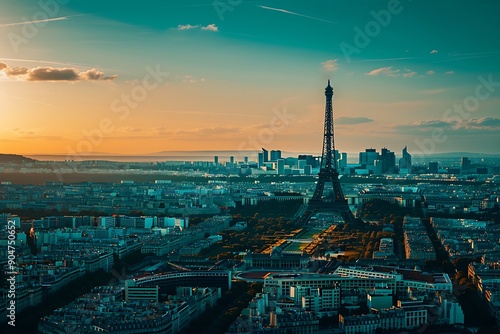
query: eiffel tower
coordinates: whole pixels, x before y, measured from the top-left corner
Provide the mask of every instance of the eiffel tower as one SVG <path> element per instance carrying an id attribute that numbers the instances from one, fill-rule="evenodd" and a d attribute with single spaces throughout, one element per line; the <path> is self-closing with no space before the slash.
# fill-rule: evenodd
<path id="1" fill-rule="evenodd" d="M 313 197 L 309 200 L 307 210 L 311 214 L 307 217 L 311 217 L 315 212 L 331 212 L 340 214 L 345 222 L 354 222 L 355 219 L 348 205 L 343 193 L 339 180 L 339 176 L 336 159 L 333 155 L 335 151 L 334 138 L 333 109 L 332 99 L 333 95 L 333 89 L 330 85 L 330 80 L 328 80 L 328 84 L 325 90 L 326 101 L 323 145 L 320 168 L 318 175 L 318 179 Z M 325 196 L 324 191 L 326 182 L 331 182 L 333 191 L 333 196 Z"/>

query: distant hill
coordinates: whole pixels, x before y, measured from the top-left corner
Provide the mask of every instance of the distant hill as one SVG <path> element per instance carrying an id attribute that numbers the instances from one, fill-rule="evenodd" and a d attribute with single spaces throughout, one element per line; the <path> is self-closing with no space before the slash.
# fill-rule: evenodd
<path id="1" fill-rule="evenodd" d="M 202 156 L 207 155 L 205 156 L 224 155 L 238 155 L 238 153 L 256 153 L 260 151 L 254 150 L 203 150 L 179 151 L 173 150 L 171 151 L 163 151 L 145 154 L 142 155 L 147 156 L 151 156 L 149 155 L 158 156 L 164 156 L 162 155 L 169 156 L 171 155 L 176 156 Z"/>
<path id="2" fill-rule="evenodd" d="M 412 153 L 410 152 L 412 155 L 417 156 L 441 157 L 456 157 L 460 158 L 463 157 L 474 157 L 479 158 L 483 157 L 486 158 L 490 158 L 499 157 L 500 155 L 499 153 L 494 153 L 462 152 L 446 152 L 427 154 Z"/>
<path id="3" fill-rule="evenodd" d="M 37 160 L 25 157 L 21 155 L 11 154 L 0 154 L 0 164 L 5 163 L 12 163 L 19 164 L 23 163 L 36 162 Z"/>

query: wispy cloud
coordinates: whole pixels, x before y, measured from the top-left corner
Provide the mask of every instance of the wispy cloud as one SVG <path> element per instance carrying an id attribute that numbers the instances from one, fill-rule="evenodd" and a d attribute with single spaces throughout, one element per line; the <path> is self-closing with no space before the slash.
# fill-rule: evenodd
<path id="1" fill-rule="evenodd" d="M 0 57 L 0 61 L 17 62 L 30 63 L 37 64 L 41 64 L 58 65 L 76 67 L 98 67 L 103 69 L 107 69 L 115 71 L 120 71 L 115 69 L 110 68 L 106 68 L 96 65 L 79 63 L 67 62 L 48 61 L 46 60 L 27 59 L 21 58 L 4 58 Z"/>
<path id="2" fill-rule="evenodd" d="M 210 24 L 208 25 L 203 27 L 202 25 L 201 30 L 209 31 L 218 32 L 218 27 L 214 24 Z"/>
<path id="3" fill-rule="evenodd" d="M 412 77 L 418 74 L 416 73 L 418 72 L 412 71 L 405 73 L 402 74 L 403 77 Z"/>
<path id="4" fill-rule="evenodd" d="M 338 69 L 338 59 L 331 59 L 321 63 L 322 66 L 324 70 L 328 72 L 332 72 Z"/>
<path id="5" fill-rule="evenodd" d="M 388 67 L 383 67 L 372 70 L 366 73 L 365 74 L 365 75 L 370 76 L 379 76 L 396 77 L 401 76 L 406 78 L 410 78 L 415 76 L 419 73 L 410 69 L 406 68 L 402 72 L 400 69 L 396 69 L 391 66 L 386 66 Z M 426 72 L 427 75 L 431 75 L 435 72 L 431 70 L 431 71 Z M 421 77 L 425 75 L 420 75 Z"/>
<path id="6" fill-rule="evenodd" d="M 30 141 L 37 140 L 48 141 L 46 140 L 55 141 L 59 141 L 65 139 L 63 136 L 47 135 L 43 135 L 42 133 L 43 129 L 42 128 L 36 129 L 29 129 L 13 128 L 12 130 L 16 135 L 18 138 L 30 140 Z"/>
<path id="7" fill-rule="evenodd" d="M 437 63 L 450 62 L 462 60 L 476 59 L 492 57 L 496 57 L 500 52 L 500 51 L 495 51 L 491 52 L 487 52 L 465 53 L 453 53 L 448 55 L 452 58 L 447 59 L 439 60 L 433 62 L 433 63 Z"/>
<path id="8" fill-rule="evenodd" d="M 403 73 L 403 76 L 406 78 L 410 78 L 418 74 L 416 73 L 418 72 L 412 71 L 411 72 L 405 73 Z"/>
<path id="9" fill-rule="evenodd" d="M 451 53 L 450 56 L 478 56 L 485 55 L 483 56 L 490 55 L 500 54 L 500 51 L 490 51 L 486 52 L 482 52 L 464 53 Z"/>
<path id="10" fill-rule="evenodd" d="M 373 122 L 373 120 L 369 118 L 363 117 L 347 117 L 343 116 L 335 119 L 335 123 L 341 125 L 350 125 L 366 123 Z"/>
<path id="11" fill-rule="evenodd" d="M 174 29 L 182 31 L 189 30 L 201 30 L 206 31 L 217 32 L 219 31 L 218 27 L 214 24 L 209 24 L 205 26 L 197 25 L 186 24 L 184 25 L 178 25 L 177 28 Z"/>
<path id="12" fill-rule="evenodd" d="M 185 25 L 179 25 L 177 26 L 177 30 L 190 30 L 197 29 L 201 26 L 199 25 L 193 25 L 187 24 Z"/>
<path id="13" fill-rule="evenodd" d="M 377 62 L 385 61 L 404 60 L 410 60 L 417 59 L 421 59 L 424 57 L 398 57 L 394 58 L 384 58 L 368 59 L 353 61 L 354 62 Z"/>
<path id="14" fill-rule="evenodd" d="M 44 105 L 52 107 L 58 107 L 55 105 L 51 104 L 34 100 L 24 98 L 24 97 L 15 96 L 3 94 L 0 94 L 0 96 L 1 96 L 13 99 L 19 100 L 26 101 L 39 104 L 42 105 Z M 0 65 L 2 64 L 1 62 Z"/>
<path id="15" fill-rule="evenodd" d="M 85 14 L 75 14 L 77 15 L 72 15 L 59 17 L 51 18 L 36 20 L 26 21 L 16 22 L 12 23 L 0 24 L 0 28 L 4 27 L 8 27 L 21 25 L 30 24 L 41 23 L 57 21 L 63 21 L 68 19 L 72 17 L 87 15 Z"/>
<path id="16" fill-rule="evenodd" d="M 297 16 L 311 19 L 319 21 L 338 25 L 339 23 L 322 19 L 320 18 L 310 16 L 301 14 L 283 9 L 270 7 L 266 6 L 259 5 L 258 7 L 268 10 L 276 11 L 279 12 L 283 13 Z"/>
<path id="17" fill-rule="evenodd" d="M 182 114 L 195 115 L 200 115 L 204 116 L 211 115 L 234 116 L 242 117 L 261 118 L 265 118 L 269 116 L 252 114 L 246 113 L 248 114 L 240 113 L 231 113 L 213 112 L 201 111 L 179 110 L 168 110 L 156 109 L 152 109 L 152 111 L 166 113 Z"/>
<path id="18" fill-rule="evenodd" d="M 16 67 L 12 68 L 4 63 L 0 63 L 0 73 L 2 73 L 9 78 L 14 78 L 19 80 L 32 81 L 82 81 L 105 80 L 113 80 L 117 77 L 116 75 L 104 76 L 104 73 L 93 68 L 86 71 L 80 71 L 75 68 L 65 68 L 43 67 L 28 68 L 26 67 Z"/>
<path id="19" fill-rule="evenodd" d="M 435 74 L 435 71 L 431 70 L 430 70 L 426 72 L 427 75 L 431 75 Z"/>
<path id="20" fill-rule="evenodd" d="M 482 117 L 483 118 L 475 119 L 471 119 L 463 124 L 465 128 L 476 128 L 480 129 L 487 128 L 493 130 L 500 130 L 500 118 L 496 118 Z"/>
<path id="21" fill-rule="evenodd" d="M 440 128 L 446 131 L 447 134 L 463 135 L 489 132 L 494 133 L 500 130 L 500 118 L 483 117 L 477 119 L 455 120 L 453 119 L 429 120 L 398 125 L 394 127 L 395 130 L 406 133 L 421 134 L 425 134 L 432 133 L 436 128 Z"/>
<path id="22" fill-rule="evenodd" d="M 167 130 L 164 126 L 160 126 L 158 127 L 154 127 L 153 130 L 156 135 L 167 135 L 169 133 L 168 128 Z"/>
<path id="23" fill-rule="evenodd" d="M 186 75 L 182 76 L 182 81 L 186 83 L 191 83 L 204 82 L 205 80 L 205 78 L 200 78 L 198 79 L 194 77 L 191 75 Z"/>
<path id="24" fill-rule="evenodd" d="M 120 129 L 126 132 L 135 132 L 135 133 L 143 131 L 142 130 L 142 128 L 136 127 L 124 127 Z"/>
<path id="25" fill-rule="evenodd" d="M 167 129 L 167 128 L 163 126 L 153 127 L 153 133 L 157 136 L 165 136 L 177 139 L 188 140 L 192 140 L 194 135 L 203 136 L 205 140 L 223 139 L 238 133 L 242 130 L 238 127 L 224 126 L 225 127 L 219 126 L 200 128 L 196 128 L 176 130 Z"/>
<path id="26" fill-rule="evenodd" d="M 448 71 L 444 73 L 447 75 L 452 75 L 456 72 L 452 71 Z"/>
<path id="27" fill-rule="evenodd" d="M 230 134 L 238 133 L 241 129 L 238 127 L 233 127 L 213 126 L 215 127 L 195 128 L 191 129 L 179 130 L 176 131 L 176 135 L 186 135 L 190 136 L 193 134 L 198 134 L 204 136 L 224 136 L 225 134 L 232 133 Z"/>
<path id="28" fill-rule="evenodd" d="M 442 60 L 433 62 L 434 63 L 439 63 L 450 62 L 462 60 L 474 59 L 485 58 L 490 57 L 486 55 L 482 55 L 484 56 L 471 56 L 455 58 Z"/>
<path id="29" fill-rule="evenodd" d="M 32 130 L 21 129 L 19 128 L 13 128 L 15 129 L 11 129 L 15 132 L 21 135 L 32 135 L 36 134 L 36 132 Z"/>
<path id="30" fill-rule="evenodd" d="M 424 120 L 426 121 L 413 122 L 411 123 L 401 124 L 394 126 L 394 129 L 399 132 L 408 133 L 427 133 L 432 131 L 437 128 L 451 128 L 452 124 L 444 120 Z"/>
<path id="31" fill-rule="evenodd" d="M 393 77 L 401 75 L 399 74 L 400 70 L 396 70 L 392 68 L 394 67 L 383 67 L 381 68 L 375 69 L 369 72 L 365 73 L 365 75 L 372 76 L 376 76 L 380 75 Z"/>
<path id="32" fill-rule="evenodd" d="M 430 54 L 433 54 L 438 53 L 438 50 L 434 49 L 430 51 Z"/>

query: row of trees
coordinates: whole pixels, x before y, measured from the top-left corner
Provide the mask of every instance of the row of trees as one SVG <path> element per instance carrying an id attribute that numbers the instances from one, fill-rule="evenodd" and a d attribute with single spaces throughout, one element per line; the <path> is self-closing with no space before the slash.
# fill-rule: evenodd
<path id="1" fill-rule="evenodd" d="M 283 234 L 290 233 L 299 227 L 293 224 L 291 218 L 301 205 L 301 200 L 281 202 L 276 200 L 263 201 L 257 206 L 245 205 L 238 205 L 230 210 L 233 218 L 233 224 L 240 221 L 247 221 L 247 228 L 243 230 L 226 230 L 219 233 L 224 237 L 222 241 L 202 251 L 201 255 L 219 259 L 228 259 L 239 258 L 232 253 L 239 252 L 243 252 L 247 250 L 258 252 L 262 251 L 282 238 Z"/>

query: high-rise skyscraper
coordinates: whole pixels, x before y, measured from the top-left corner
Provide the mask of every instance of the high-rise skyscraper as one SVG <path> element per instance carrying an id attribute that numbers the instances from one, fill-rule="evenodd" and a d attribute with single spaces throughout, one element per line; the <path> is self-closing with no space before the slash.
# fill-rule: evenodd
<path id="1" fill-rule="evenodd" d="M 388 149 L 386 148 L 382 148 L 379 160 L 380 160 L 382 165 L 381 168 L 381 172 L 384 173 L 394 173 L 395 165 L 395 154 Z"/>
<path id="2" fill-rule="evenodd" d="M 306 160 L 306 165 L 308 165 L 312 166 L 312 168 L 318 167 L 319 166 L 319 162 L 318 158 L 311 155 L 298 155 L 298 160 Z"/>
<path id="3" fill-rule="evenodd" d="M 462 157 L 461 160 L 461 164 L 460 173 L 468 173 L 473 171 L 471 160 L 467 157 Z"/>
<path id="4" fill-rule="evenodd" d="M 264 160 L 265 162 L 264 154 L 263 152 L 259 152 L 258 155 L 258 166 L 259 168 L 263 166 L 264 166 Z"/>
<path id="5" fill-rule="evenodd" d="M 299 160 L 298 159 L 297 164 L 298 169 L 303 169 L 304 167 L 307 163 L 307 161 L 305 160 Z"/>
<path id="6" fill-rule="evenodd" d="M 411 171 L 411 163 L 412 165 L 411 158 L 411 154 L 408 153 L 407 147 L 406 145 L 402 151 L 402 158 L 399 159 L 399 169 L 407 169 Z"/>
<path id="7" fill-rule="evenodd" d="M 312 166 L 310 165 L 305 165 L 304 168 L 304 173 L 305 175 L 309 175 L 312 174 Z"/>
<path id="8" fill-rule="evenodd" d="M 365 149 L 365 152 L 360 152 L 359 155 L 359 164 L 362 165 L 372 165 L 372 167 L 375 163 L 375 161 L 379 159 L 379 153 L 375 151 L 377 150 L 375 149 L 371 148 L 369 149 Z"/>
<path id="9" fill-rule="evenodd" d="M 428 167 L 428 172 L 432 174 L 437 174 L 439 169 L 438 168 L 438 162 L 429 162 Z"/>
<path id="10" fill-rule="evenodd" d="M 338 169 L 341 170 L 342 170 L 347 167 L 347 153 L 343 152 L 342 154 L 341 152 L 341 157 L 338 161 Z"/>
<path id="11" fill-rule="evenodd" d="M 269 160 L 269 154 L 268 150 L 267 150 L 263 148 L 262 149 L 262 150 L 264 162 L 268 162 Z"/>
<path id="12" fill-rule="evenodd" d="M 278 175 L 284 175 L 285 173 L 285 160 L 283 159 L 279 159 L 276 161 L 277 167 L 277 171 Z"/>
<path id="13" fill-rule="evenodd" d="M 281 150 L 271 150 L 270 155 L 270 160 L 273 161 L 277 161 L 277 160 L 282 158 L 281 154 Z"/>

